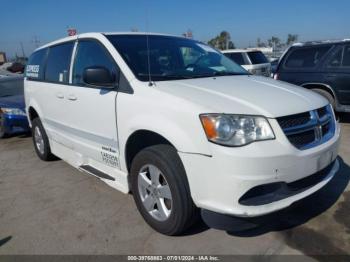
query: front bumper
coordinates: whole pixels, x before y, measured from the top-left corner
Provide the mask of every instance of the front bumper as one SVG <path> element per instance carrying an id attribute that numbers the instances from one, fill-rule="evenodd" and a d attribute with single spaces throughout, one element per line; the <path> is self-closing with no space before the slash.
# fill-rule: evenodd
<path id="1" fill-rule="evenodd" d="M 232 148 L 211 144 L 212 153 L 211 157 L 195 154 L 179 153 L 186 170 L 193 200 L 198 207 L 223 214 L 245 217 L 261 216 L 284 208 L 318 190 L 331 180 L 340 167 L 337 159 L 340 134 L 340 129 L 338 124 L 333 138 L 322 145 L 303 151 L 296 149 L 288 140 L 273 118 L 270 122 L 275 132 L 276 140 L 258 142 L 242 147 Z M 280 198 L 271 198 L 271 201 L 259 202 L 248 205 L 239 201 L 249 190 L 262 185 L 277 183 L 288 184 L 310 176 L 329 166 L 333 162 L 334 162 L 322 179 L 295 194 Z"/>
<path id="2" fill-rule="evenodd" d="M 4 120 L 3 124 L 5 128 L 5 133 L 8 134 L 12 134 L 22 132 L 29 132 L 30 129 L 29 126 L 28 120 L 26 116 L 18 115 L 14 115 L 4 114 Z"/>

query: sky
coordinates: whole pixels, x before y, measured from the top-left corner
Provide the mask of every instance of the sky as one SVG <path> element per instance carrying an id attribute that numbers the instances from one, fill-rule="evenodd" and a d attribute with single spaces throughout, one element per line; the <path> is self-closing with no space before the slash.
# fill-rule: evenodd
<path id="1" fill-rule="evenodd" d="M 236 47 L 246 47 L 255 45 L 258 37 L 265 41 L 272 36 L 276 36 L 285 41 L 288 34 L 298 34 L 301 41 L 350 38 L 350 13 L 350 0 L 339 0 L 335 1 L 325 0 L 310 1 L 304 0 L 223 0 L 219 1 L 199 0 L 103 0 L 18 0 L 13 1 L 5 0 L 0 0 L 0 51 L 5 51 L 8 56 L 22 55 L 21 44 L 23 44 L 25 54 L 29 55 L 37 46 L 67 36 L 67 27 L 75 27 L 79 33 L 90 32 L 96 32 L 129 31 L 134 28 L 140 31 L 147 31 L 179 35 L 191 29 L 196 40 L 207 41 L 224 30 L 229 32 Z M 35 36 L 41 43 L 35 44 Z"/>

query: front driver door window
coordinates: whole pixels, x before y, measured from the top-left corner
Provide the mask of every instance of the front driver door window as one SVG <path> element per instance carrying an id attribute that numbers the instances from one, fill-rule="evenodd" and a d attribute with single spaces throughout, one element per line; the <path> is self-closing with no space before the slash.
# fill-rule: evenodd
<path id="1" fill-rule="evenodd" d="M 102 45 L 95 41 L 79 41 L 73 69 L 73 84 L 82 86 L 86 85 L 83 80 L 83 72 L 85 68 L 96 66 L 100 66 L 109 69 L 112 74 L 117 75 L 117 70 L 114 62 L 110 56 L 107 51 Z"/>

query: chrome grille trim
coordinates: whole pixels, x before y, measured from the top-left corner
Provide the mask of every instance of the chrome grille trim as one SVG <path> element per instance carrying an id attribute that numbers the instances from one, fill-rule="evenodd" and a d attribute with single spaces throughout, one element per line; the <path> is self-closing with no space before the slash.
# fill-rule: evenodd
<path id="1" fill-rule="evenodd" d="M 286 126 L 290 121 L 293 117 L 297 118 L 301 116 L 301 114 L 298 114 L 290 116 L 277 118 L 277 120 L 288 139 L 295 147 L 301 150 L 305 150 L 319 145 L 324 143 L 329 140 L 334 136 L 335 130 L 335 120 L 333 111 L 330 105 L 314 110 L 304 113 L 304 119 L 306 114 L 309 114 L 309 120 L 304 124 L 287 127 Z M 308 141 L 308 142 L 302 143 L 298 143 L 295 141 L 304 141 Z M 311 137 L 310 131 L 313 131 L 313 137 Z M 327 129 L 326 133 L 322 132 Z M 286 122 L 287 117 L 289 122 Z M 293 122 L 297 122 L 297 119 Z M 312 142 L 309 141 L 312 140 Z"/>

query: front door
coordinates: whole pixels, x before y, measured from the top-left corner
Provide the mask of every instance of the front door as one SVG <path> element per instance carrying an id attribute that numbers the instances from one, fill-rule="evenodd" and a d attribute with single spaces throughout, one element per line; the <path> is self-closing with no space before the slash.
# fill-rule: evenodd
<path id="1" fill-rule="evenodd" d="M 66 115 L 67 130 L 69 131 L 74 147 L 74 151 L 81 155 L 81 165 L 90 165 L 102 171 L 110 170 L 108 168 L 119 168 L 119 156 L 118 139 L 116 119 L 116 104 L 117 92 L 115 88 L 108 88 L 101 86 L 92 86 L 85 83 L 83 75 L 86 68 L 93 67 L 106 67 L 115 77 L 116 81 L 118 80 L 119 70 L 111 56 L 102 44 L 95 40 L 79 40 L 76 46 L 71 76 L 71 84 L 67 87 L 65 95 L 67 102 L 67 107 L 69 114 Z"/>

